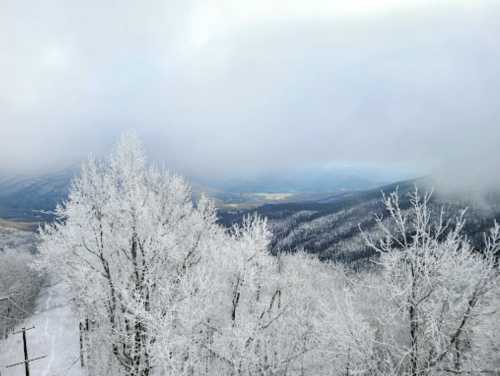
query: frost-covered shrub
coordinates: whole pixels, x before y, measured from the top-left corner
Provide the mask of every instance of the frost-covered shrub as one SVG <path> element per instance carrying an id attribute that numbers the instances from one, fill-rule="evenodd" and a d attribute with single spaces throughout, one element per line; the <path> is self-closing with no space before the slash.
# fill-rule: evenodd
<path id="1" fill-rule="evenodd" d="M 42 284 L 43 278 L 30 267 L 33 260 L 33 255 L 21 249 L 12 249 L 7 246 L 5 250 L 0 252 L 0 298 L 9 298 L 0 302 L 0 336 L 5 336 L 5 334 L 23 319 L 27 317 L 33 311 L 34 305 Z"/>

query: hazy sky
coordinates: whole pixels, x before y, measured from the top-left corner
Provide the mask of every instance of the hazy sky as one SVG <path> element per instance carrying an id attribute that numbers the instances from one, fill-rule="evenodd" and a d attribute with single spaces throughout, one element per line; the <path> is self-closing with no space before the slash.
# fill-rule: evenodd
<path id="1" fill-rule="evenodd" d="M 299 165 L 340 163 L 406 168 L 421 172 L 447 171 L 451 177 L 498 181 L 500 158 L 500 1 L 478 0 L 272 0 L 134 1 L 0 0 L 0 170 L 41 170 L 75 162 L 90 153 L 98 154 L 107 149 L 125 129 L 136 129 L 153 157 L 186 174 L 206 176 L 226 176 L 250 174 Z"/>

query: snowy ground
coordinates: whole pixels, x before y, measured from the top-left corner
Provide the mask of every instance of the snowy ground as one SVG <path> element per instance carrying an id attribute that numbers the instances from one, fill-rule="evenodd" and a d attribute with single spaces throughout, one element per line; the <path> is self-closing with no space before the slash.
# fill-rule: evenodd
<path id="1" fill-rule="evenodd" d="M 79 361 L 79 340 L 78 323 L 68 303 L 63 286 L 59 284 L 43 288 L 37 301 L 35 313 L 20 326 L 30 327 L 35 326 L 33 330 L 27 331 L 28 345 L 28 351 L 30 358 L 46 355 L 48 357 L 30 364 L 31 376 L 78 376 L 82 374 Z M 4 341 L 0 342 L 0 376 L 19 376 L 24 375 L 24 365 L 13 368 L 5 368 L 5 365 L 24 360 L 23 350 L 22 335 L 11 335 Z"/>

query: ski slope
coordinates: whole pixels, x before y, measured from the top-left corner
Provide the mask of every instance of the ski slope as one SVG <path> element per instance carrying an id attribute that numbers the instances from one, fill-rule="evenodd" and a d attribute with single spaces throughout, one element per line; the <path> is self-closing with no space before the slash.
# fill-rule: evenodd
<path id="1" fill-rule="evenodd" d="M 47 357 L 30 364 L 31 376 L 82 376 L 79 360 L 79 336 L 78 323 L 67 299 L 64 287 L 60 284 L 44 287 L 38 299 L 34 315 L 25 321 L 17 330 L 23 326 L 28 328 L 34 326 L 36 328 L 27 332 L 28 352 L 30 358 L 46 355 Z M 24 360 L 22 334 L 11 334 L 7 339 L 0 342 L 0 376 L 21 376 L 25 374 L 24 365 L 11 368 L 5 368 L 6 365 Z"/>

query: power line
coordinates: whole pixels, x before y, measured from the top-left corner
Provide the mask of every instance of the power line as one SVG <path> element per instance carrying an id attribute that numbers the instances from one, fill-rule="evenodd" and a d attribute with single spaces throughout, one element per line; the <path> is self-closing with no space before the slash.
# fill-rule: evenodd
<path id="1" fill-rule="evenodd" d="M 4 296 L 6 297 L 0 297 L 0 302 L 5 301 L 9 302 L 16 308 L 23 313 L 27 315 L 31 315 L 21 307 L 9 296 Z"/>

